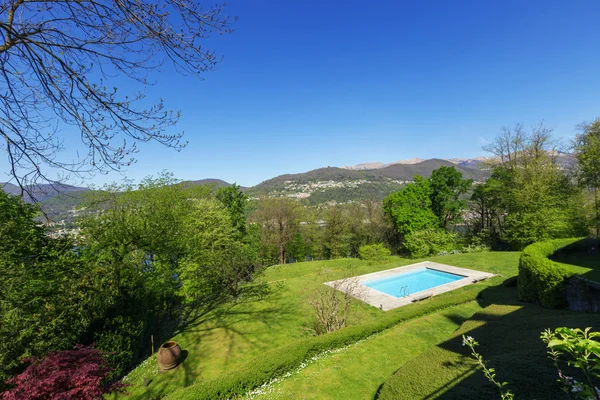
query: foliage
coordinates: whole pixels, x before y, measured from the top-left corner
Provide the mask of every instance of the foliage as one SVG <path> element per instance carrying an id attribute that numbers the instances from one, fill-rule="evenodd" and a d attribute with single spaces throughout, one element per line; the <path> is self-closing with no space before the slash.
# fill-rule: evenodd
<path id="1" fill-rule="evenodd" d="M 584 330 L 577 328 L 560 327 L 552 331 L 548 329 L 541 333 L 541 339 L 548 347 L 548 356 L 552 361 L 558 373 L 559 381 L 568 395 L 572 394 L 575 398 L 600 400 L 600 344 L 598 340 L 600 332 L 592 332 L 589 327 Z M 583 376 L 583 380 L 579 382 L 565 373 L 561 364 L 562 358 L 567 358 L 567 365 L 579 371 Z"/>
<path id="2" fill-rule="evenodd" d="M 519 273 L 518 284 L 519 296 L 522 301 L 533 302 L 538 302 L 546 307 L 553 308 L 564 306 L 566 301 L 565 297 L 566 281 L 573 273 L 548 258 L 557 251 L 582 239 L 558 239 L 532 244 L 524 249 L 519 260 Z"/>
<path id="3" fill-rule="evenodd" d="M 600 332 L 591 332 L 591 327 L 586 329 L 559 327 L 553 331 L 547 329 L 541 333 L 541 338 L 548 348 L 548 356 L 552 361 L 558 373 L 558 381 L 561 385 L 568 398 L 589 399 L 600 400 L 600 390 L 597 385 L 600 377 L 600 343 L 596 338 L 600 337 Z M 499 390 L 502 400 L 513 399 L 515 395 L 509 390 L 505 389 L 507 382 L 498 382 L 495 377 L 496 376 L 494 368 L 488 368 L 482 357 L 474 348 L 480 344 L 472 337 L 463 335 L 462 345 L 470 348 L 472 357 L 476 359 L 479 366 L 487 379 Z M 585 382 L 579 382 L 564 373 L 560 364 L 562 355 L 568 356 L 567 365 L 582 372 Z"/>
<path id="4" fill-rule="evenodd" d="M 494 368 L 488 368 L 485 363 L 481 354 L 478 353 L 474 348 L 480 344 L 472 338 L 474 337 L 462 335 L 463 342 L 463 346 L 467 346 L 471 351 L 471 355 L 477 362 L 482 371 L 487 379 L 497 388 L 500 393 L 502 400 L 510 400 L 514 399 L 514 395 L 511 390 L 505 388 L 508 383 L 506 382 L 500 382 L 496 380 L 496 374 Z"/>
<path id="5" fill-rule="evenodd" d="M 259 225 L 261 233 L 261 238 L 266 251 L 273 249 L 277 252 L 280 264 L 287 263 L 287 248 L 293 239 L 298 229 L 302 210 L 298 202 L 288 198 L 268 198 L 260 201 L 258 209 L 253 213 L 252 220 Z"/>
<path id="6" fill-rule="evenodd" d="M 143 1 L 123 0 L 116 5 L 100 1 L 69 3 L 61 1 L 47 1 L 42 5 L 25 1 L 1 0 L 3 36 L 0 45 L 2 86 L 10 89 L 0 100 L 0 128 L 6 141 L 5 150 L 10 167 L 10 174 L 25 192 L 39 180 L 53 182 L 46 173 L 57 170 L 80 177 L 94 171 L 107 172 L 132 164 L 137 142 L 153 141 L 179 150 L 186 145 L 180 141 L 183 134 L 168 132 L 179 119 L 179 113 L 165 110 L 162 101 L 149 105 L 144 98 L 145 88 L 152 83 L 151 72 L 160 70 L 167 61 L 177 71 L 197 76 L 212 69 L 221 59 L 204 45 L 210 35 L 231 32 L 232 19 L 225 15 L 223 6 L 204 7 L 193 1 Z M 58 155 L 63 149 L 63 141 L 57 134 L 61 125 L 75 126 L 84 147 L 83 156 L 66 161 Z M 110 85 L 116 75 L 130 81 L 141 90 L 121 90 Z"/>
<path id="7" fill-rule="evenodd" d="M 431 202 L 431 208 L 434 214 L 438 217 L 441 227 L 445 229 L 450 224 L 454 224 L 461 221 L 463 211 L 467 205 L 467 201 L 459 199 L 461 195 L 465 194 L 472 184 L 472 180 L 468 180 L 462 179 L 462 175 L 454 166 L 450 167 L 443 166 L 433 171 L 429 179 L 431 188 L 430 196 Z"/>
<path id="8" fill-rule="evenodd" d="M 391 255 L 391 251 L 382 244 L 378 243 L 376 244 L 368 245 L 364 245 L 359 248 L 359 255 L 361 259 L 369 261 L 383 261 Z"/>
<path id="9" fill-rule="evenodd" d="M 470 253 L 483 252 L 490 251 L 491 249 L 480 237 L 476 236 L 472 238 L 470 243 L 466 246 L 462 247 L 461 251 L 464 253 Z"/>
<path id="10" fill-rule="evenodd" d="M 442 251 L 451 251 L 457 246 L 458 236 L 455 232 L 450 232 L 437 228 L 431 228 L 413 232 L 405 237 L 403 244 L 404 247 L 410 256 L 415 258 L 424 257 L 437 254 Z"/>
<path id="11" fill-rule="evenodd" d="M 229 214 L 232 225 L 233 224 L 234 228 L 238 230 L 242 236 L 246 234 L 246 207 L 248 198 L 241 190 L 239 185 L 234 184 L 228 187 L 221 187 L 217 189 L 216 197 L 225 207 Z"/>
<path id="12" fill-rule="evenodd" d="M 50 400 L 71 399 L 77 400 L 100 399 L 105 394 L 122 387 L 118 382 L 110 385 L 106 384 L 105 379 L 110 371 L 100 351 L 94 348 L 77 345 L 74 349 L 48 353 L 42 360 L 34 357 L 25 360 L 29 365 L 22 373 L 10 379 L 8 383 L 15 386 L 2 394 L 2 400 L 29 400 L 46 399 Z"/>
<path id="13" fill-rule="evenodd" d="M 344 212 L 345 210 L 340 206 L 337 205 L 326 209 L 324 218 L 325 224 L 323 235 L 323 244 L 325 248 L 325 253 L 328 258 L 332 259 L 345 257 L 349 257 L 350 243 L 350 231 L 349 233 L 350 217 Z"/>
<path id="14" fill-rule="evenodd" d="M 600 186 L 600 118 L 597 119 L 591 123 L 583 125 L 583 133 L 577 135 L 573 143 L 573 146 L 577 160 L 577 165 L 580 182 L 593 192 L 594 202 L 593 206 L 595 211 L 594 222 L 597 237 L 600 237 L 600 200 L 599 196 Z"/>
<path id="15" fill-rule="evenodd" d="M 489 162 L 493 174 L 485 183 L 476 187 L 471 197 L 473 214 L 469 221 L 472 233 L 478 237 L 482 231 L 491 242 L 489 244 L 497 248 L 508 247 L 515 249 L 521 249 L 534 242 L 556 238 L 574 236 L 585 234 L 582 207 L 582 198 L 578 189 L 556 159 L 556 146 L 551 137 L 551 130 L 540 125 L 527 132 L 520 124 L 513 129 L 504 129 L 502 134 L 492 143 L 484 148 L 496 156 Z"/>
<path id="16" fill-rule="evenodd" d="M 82 229 L 81 253 L 87 264 L 102 272 L 106 280 L 103 292 L 108 294 L 103 315 L 95 320 L 89 334 L 101 349 L 112 352 L 108 357 L 117 374 L 122 374 L 129 368 L 140 347 L 141 339 L 153 320 L 159 320 L 167 314 L 171 314 L 182 301 L 196 301 L 206 296 L 237 295 L 239 283 L 250 280 L 255 270 L 256 251 L 243 224 L 245 200 L 235 188 L 221 193 L 221 202 L 212 186 L 183 185 L 165 173 L 157 178 L 147 178 L 138 185 L 127 183 L 105 187 L 102 191 L 91 192 L 87 200 L 85 213 L 80 222 Z M 234 226 L 232 215 L 236 218 Z"/>
<path id="17" fill-rule="evenodd" d="M 107 300 L 102 274 L 83 262 L 73 250 L 74 245 L 68 238 L 54 239 L 48 236 L 44 227 L 37 225 L 33 219 L 37 212 L 37 207 L 23 203 L 21 199 L 0 192 L 0 273 L 3 283 L 0 287 L 0 382 L 4 382 L 11 374 L 19 371 L 22 358 L 42 356 L 49 351 L 69 348 L 74 345 L 78 337 L 86 331 L 94 319 L 103 312 Z"/>
<path id="18" fill-rule="evenodd" d="M 402 235 L 408 235 L 417 231 L 439 226 L 439 220 L 431 209 L 431 189 L 429 181 L 419 176 L 414 176 L 414 182 L 409 184 L 401 190 L 388 196 L 384 200 L 384 210 L 391 218 L 397 231 Z"/>

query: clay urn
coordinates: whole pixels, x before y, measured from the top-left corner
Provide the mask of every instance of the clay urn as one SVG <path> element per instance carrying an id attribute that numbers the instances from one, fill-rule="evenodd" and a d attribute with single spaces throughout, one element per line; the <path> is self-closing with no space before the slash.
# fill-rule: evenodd
<path id="1" fill-rule="evenodd" d="M 161 371 L 173 369 L 179 364 L 181 356 L 181 349 L 177 342 L 173 341 L 169 341 L 161 345 L 157 353 L 157 360 L 159 368 Z"/>

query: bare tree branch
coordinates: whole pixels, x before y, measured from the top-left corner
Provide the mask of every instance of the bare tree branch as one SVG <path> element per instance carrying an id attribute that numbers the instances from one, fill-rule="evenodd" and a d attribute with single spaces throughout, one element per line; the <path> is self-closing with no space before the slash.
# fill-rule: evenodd
<path id="1" fill-rule="evenodd" d="M 150 72 L 160 70 L 168 61 L 179 72 L 196 76 L 213 69 L 221 60 L 212 50 L 205 48 L 204 43 L 211 35 L 229 33 L 234 19 L 224 14 L 224 5 L 203 8 L 193 0 L 0 0 L 0 138 L 0 147 L 7 155 L 11 179 L 26 193 L 36 183 L 60 181 L 47 175 L 49 170 L 64 171 L 63 178 L 82 177 L 95 172 L 104 173 L 125 167 L 134 162 L 138 143 L 153 141 L 178 150 L 186 146 L 181 132 L 171 132 L 179 118 L 179 113 L 166 110 L 162 100 L 148 107 L 142 106 L 145 87 L 152 84 L 148 79 Z M 59 155 L 64 148 L 59 129 L 66 126 L 72 126 L 78 130 L 87 153 L 67 161 Z M 125 77 L 139 84 L 141 91 L 127 96 L 108 83 L 115 77 Z"/>

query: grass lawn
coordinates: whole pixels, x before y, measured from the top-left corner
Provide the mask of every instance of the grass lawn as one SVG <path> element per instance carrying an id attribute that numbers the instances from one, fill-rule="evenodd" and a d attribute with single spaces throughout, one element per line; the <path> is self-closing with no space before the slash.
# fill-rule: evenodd
<path id="1" fill-rule="evenodd" d="M 264 351 L 282 346 L 308 335 L 306 328 L 312 323 L 312 311 L 306 300 L 311 288 L 326 281 L 387 269 L 420 261 L 393 257 L 389 263 L 377 265 L 354 259 L 299 263 L 268 268 L 262 279 L 271 289 L 266 296 L 249 296 L 239 301 L 198 309 L 195 318 L 188 321 L 172 338 L 181 344 L 186 360 L 175 370 L 158 374 L 154 358 L 149 358 L 131 373 L 127 378 L 129 399 L 147 399 L 158 398 L 175 390 L 201 380 L 214 378 L 243 366 Z M 454 255 L 429 258 L 437 262 L 509 276 L 516 276 L 519 252 L 491 252 Z M 384 312 L 358 301 L 354 301 L 348 323 L 354 325 L 372 321 L 383 316 Z M 149 383 L 147 387 L 142 384 L 145 378 Z"/>
<path id="2" fill-rule="evenodd" d="M 263 395 L 252 397 L 259 399 L 373 399 L 382 383 L 402 365 L 408 363 L 420 354 L 451 336 L 461 324 L 482 308 L 476 301 L 461 305 L 451 307 L 436 313 L 403 323 L 364 342 L 351 346 L 342 352 L 334 354 L 313 363 L 304 369 L 275 385 Z"/>
<path id="3" fill-rule="evenodd" d="M 557 375 L 551 361 L 547 358 L 545 345 L 540 339 L 540 332 L 547 328 L 555 328 L 560 326 L 600 328 L 600 314 L 572 312 L 567 310 L 549 310 L 535 304 L 518 303 L 516 288 L 499 287 L 488 288 L 489 294 L 483 293 L 483 299 L 492 303 L 463 324 L 460 329 L 448 339 L 406 363 L 399 365 L 399 369 L 384 384 L 377 399 L 383 400 L 398 399 L 465 399 L 500 398 L 496 390 L 475 366 L 468 354 L 468 349 L 461 345 L 461 334 L 470 335 L 481 344 L 477 349 L 487 362 L 488 367 L 496 368 L 497 380 L 509 382 L 509 388 L 514 392 L 516 399 L 542 399 L 565 398 L 556 383 Z"/>
<path id="4" fill-rule="evenodd" d="M 571 270 L 579 274 L 588 279 L 598 282 L 600 282 L 600 253 L 595 253 L 593 254 L 587 251 L 576 252 L 560 253 L 552 257 L 553 260 L 562 264 Z"/>

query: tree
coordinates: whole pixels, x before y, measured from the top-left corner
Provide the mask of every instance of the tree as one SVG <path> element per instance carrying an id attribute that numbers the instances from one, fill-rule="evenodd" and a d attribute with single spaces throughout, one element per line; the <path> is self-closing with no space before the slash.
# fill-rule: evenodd
<path id="1" fill-rule="evenodd" d="M 279 261 L 280 265 L 286 263 L 288 246 L 293 239 L 299 225 L 299 218 L 301 214 L 301 206 L 297 201 L 287 198 L 269 198 L 261 200 L 259 206 L 253 216 L 253 220 L 260 225 L 261 235 L 266 244 L 273 246 L 277 249 Z"/>
<path id="2" fill-rule="evenodd" d="M 0 130 L 2 150 L 6 152 L 11 169 L 10 174 L 23 191 L 29 191 L 29 186 L 40 181 L 57 181 L 49 177 L 48 172 L 57 169 L 68 175 L 82 176 L 95 171 L 104 172 L 126 166 L 135 161 L 136 143 L 154 141 L 178 150 L 185 146 L 181 133 L 172 133 L 171 129 L 180 115 L 166 110 L 162 101 L 150 106 L 144 99 L 143 89 L 150 84 L 150 74 L 169 62 L 176 71 L 198 76 L 213 69 L 222 59 L 203 44 L 211 35 L 231 32 L 232 19 L 224 14 L 224 6 L 202 7 L 194 0 L 123 0 L 118 2 L 95 0 L 74 2 L 53 0 L 41 2 L 18 0 L 0 0 L 0 56 L 3 60 L 0 64 Z M 59 155 L 64 146 L 59 134 L 62 126 L 72 126 L 80 132 L 80 138 L 87 151 L 81 158 L 69 160 Z M 129 94 L 110 84 L 115 76 L 132 81 L 143 90 Z"/>
<path id="3" fill-rule="evenodd" d="M 459 221 L 463 211 L 467 205 L 466 200 L 459 200 L 460 196 L 466 193 L 473 181 L 462 179 L 462 174 L 453 167 L 448 167 L 442 166 L 432 172 L 430 179 L 431 192 L 430 196 L 432 211 L 438 217 L 442 228 L 446 229 L 449 223 L 455 223 Z"/>
<path id="4" fill-rule="evenodd" d="M 573 143 L 573 146 L 578 163 L 578 169 L 580 181 L 584 186 L 588 188 L 593 192 L 594 202 L 594 225 L 596 232 L 596 237 L 600 237 L 600 198 L 599 194 L 600 188 L 600 118 L 597 118 L 594 122 L 583 125 L 583 133 L 577 135 Z"/>
<path id="5" fill-rule="evenodd" d="M 106 283 L 102 276 L 81 260 L 73 249 L 75 244 L 67 238 L 56 239 L 49 237 L 45 228 L 36 224 L 34 217 L 38 212 L 37 206 L 26 204 L 20 199 L 0 191 L 0 277 L 3 283 L 0 287 L 0 386 L 10 376 L 21 368 L 23 357 L 42 356 L 49 351 L 69 348 L 73 346 L 78 338 L 87 331 L 93 320 L 103 313 L 108 299 L 104 288 Z"/>
<path id="6" fill-rule="evenodd" d="M 428 228 L 439 226 L 439 220 L 433 212 L 431 208 L 431 188 L 429 180 L 416 175 L 414 178 L 414 182 L 407 185 L 401 190 L 390 195 L 384 199 L 384 210 L 391 218 L 398 233 L 404 236 L 416 231 Z"/>
<path id="7" fill-rule="evenodd" d="M 220 187 L 217 191 L 216 198 L 221 201 L 228 211 L 232 222 L 234 226 L 240 233 L 242 235 L 246 235 L 246 210 L 248 197 L 242 192 L 240 186 L 234 184 L 228 187 Z"/>
<path id="8" fill-rule="evenodd" d="M 480 206 L 485 204 L 488 221 L 500 235 L 500 239 L 504 244 L 516 249 L 520 249 L 529 244 L 538 241 L 581 234 L 581 205 L 579 192 L 556 159 L 556 145 L 551 136 L 552 131 L 541 124 L 533 127 L 528 133 L 519 123 L 514 129 L 503 129 L 502 134 L 484 150 L 492 152 L 495 156 L 490 162 L 492 176 L 486 182 L 482 189 L 478 189 L 474 198 Z M 489 218 L 493 216 L 495 220 Z"/>

